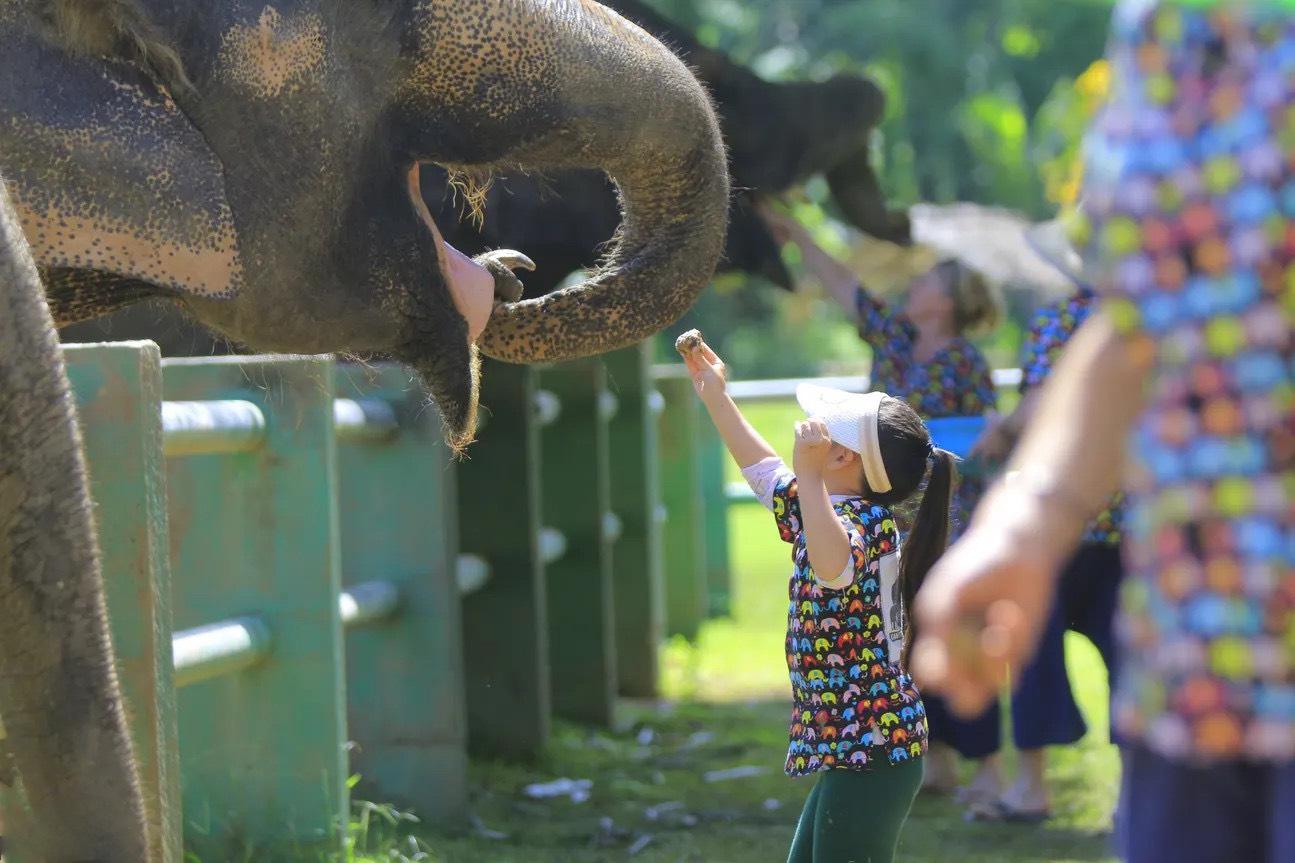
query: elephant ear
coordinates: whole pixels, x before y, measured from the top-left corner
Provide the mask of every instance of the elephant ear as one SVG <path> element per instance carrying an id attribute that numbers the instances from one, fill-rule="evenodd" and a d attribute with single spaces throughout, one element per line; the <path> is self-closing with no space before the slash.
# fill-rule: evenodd
<path id="1" fill-rule="evenodd" d="M 170 293 L 209 298 L 233 297 L 242 283 L 242 262 L 220 162 L 202 136 L 162 87 L 136 65 L 64 54 L 23 35 L 7 33 L 6 55 L 0 62 L 0 171 L 4 174 L 19 217 L 40 267 L 96 271 L 145 282 Z"/>

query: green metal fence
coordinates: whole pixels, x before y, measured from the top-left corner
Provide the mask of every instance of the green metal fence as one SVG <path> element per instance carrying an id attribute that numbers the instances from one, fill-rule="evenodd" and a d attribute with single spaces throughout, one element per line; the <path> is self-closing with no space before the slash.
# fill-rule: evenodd
<path id="1" fill-rule="evenodd" d="M 68 368 L 79 407 L 100 531 L 112 629 L 144 784 L 151 839 L 159 860 L 179 861 L 185 845 L 212 859 L 340 852 L 349 806 L 348 775 L 358 773 L 363 797 L 409 806 L 425 820 L 460 823 L 467 811 L 467 754 L 530 759 L 544 751 L 553 716 L 600 725 L 615 723 L 618 698 L 656 696 L 659 646 L 667 633 L 695 637 L 705 619 L 729 611 L 727 507 L 735 498 L 723 484 L 724 451 L 678 366 L 651 367 L 647 344 L 589 361 L 539 367 L 486 363 L 478 441 L 461 461 L 445 450 L 437 414 L 412 373 L 396 365 L 341 365 L 322 357 L 228 357 L 161 361 L 152 342 L 66 347 Z M 787 398 L 794 382 L 733 383 L 738 399 Z"/>
<path id="2" fill-rule="evenodd" d="M 656 449 L 657 398 L 644 345 L 597 360 L 541 368 L 495 365 L 485 370 L 480 438 L 462 462 L 446 452 L 435 410 L 410 372 L 395 365 L 349 366 L 318 357 L 229 357 L 161 361 L 152 342 L 66 347 L 96 500 L 113 634 L 144 784 L 151 842 L 159 860 L 179 861 L 185 846 L 209 859 L 339 853 L 348 812 L 348 774 L 358 773 L 363 796 L 409 806 L 425 820 L 457 822 L 465 815 L 467 753 L 535 758 L 547 742 L 551 715 L 602 725 L 613 723 L 619 695 L 655 695 L 656 655 L 664 621 Z"/>

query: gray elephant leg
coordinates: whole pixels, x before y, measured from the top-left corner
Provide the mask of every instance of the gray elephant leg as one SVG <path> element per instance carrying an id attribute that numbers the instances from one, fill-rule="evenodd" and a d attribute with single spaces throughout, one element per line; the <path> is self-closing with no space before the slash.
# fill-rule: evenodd
<path id="1" fill-rule="evenodd" d="M 7 746 L 27 803 L 26 812 L 7 813 L 9 846 L 27 859 L 58 863 L 140 863 L 148 858 L 142 803 L 114 670 L 88 485 L 74 409 L 53 324 L 31 256 L 6 193 L 0 185 L 0 618 L 0 712 Z"/>

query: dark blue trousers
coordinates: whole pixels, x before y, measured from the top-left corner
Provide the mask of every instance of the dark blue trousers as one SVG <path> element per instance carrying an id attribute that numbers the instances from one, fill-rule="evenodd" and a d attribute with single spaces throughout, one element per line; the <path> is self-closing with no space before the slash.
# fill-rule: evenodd
<path id="1" fill-rule="evenodd" d="M 1098 648 L 1113 682 L 1116 665 L 1113 623 L 1122 571 L 1119 548 L 1105 544 L 1084 544 L 1060 576 L 1050 616 L 1034 656 L 1017 677 L 1011 701 L 1013 739 L 1017 749 L 1031 749 L 1075 743 L 1086 734 L 1086 724 L 1074 699 L 1065 665 L 1064 638 L 1067 629 L 1083 634 Z M 965 758 L 980 759 L 998 751 L 1001 745 L 1001 717 L 998 703 L 991 704 L 982 716 L 966 721 L 953 715 L 939 696 L 923 694 L 932 742 L 948 744 Z"/>
<path id="2" fill-rule="evenodd" d="M 1116 841 L 1123 861 L 1134 863 L 1295 863 L 1295 762 L 1276 764 L 1229 762 L 1207 766 L 1191 766 L 1174 762 L 1140 746 L 1123 748 L 1123 776 L 1119 810 L 1116 817 Z"/>

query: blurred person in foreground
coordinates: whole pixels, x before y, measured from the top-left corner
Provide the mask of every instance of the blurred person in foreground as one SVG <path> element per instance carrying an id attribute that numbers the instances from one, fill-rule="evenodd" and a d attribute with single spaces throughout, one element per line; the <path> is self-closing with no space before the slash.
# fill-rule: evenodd
<path id="1" fill-rule="evenodd" d="M 1057 572 L 1077 546 L 1087 521 L 1119 485 L 1128 446 L 1125 566 L 1118 630 L 1120 665 L 1114 712 L 1125 764 L 1116 838 L 1125 861 L 1292 863 L 1295 859 L 1295 405 L 1291 326 L 1295 305 L 1295 6 L 1282 4 L 1175 4 L 1125 0 L 1116 8 L 1110 52 L 1113 95 L 1087 140 L 1085 245 L 1103 306 L 1075 335 L 1044 390 L 1037 415 L 1014 454 L 1006 478 L 988 493 L 964 535 L 932 572 L 916 606 L 921 636 L 913 657 L 921 685 L 942 690 L 956 711 L 975 715 L 995 694 L 1008 669 L 1031 649 L 1047 614 Z"/>
<path id="2" fill-rule="evenodd" d="M 1100 655 L 1112 685 L 1116 679 L 1113 624 L 1122 572 L 1120 550 L 1123 509 L 1121 495 L 1116 495 L 1088 525 L 1076 552 L 1060 570 L 1049 615 L 1031 657 L 1014 673 L 1010 707 L 1012 735 L 1018 751 L 1015 778 L 998 799 L 973 803 L 968 812 L 971 819 L 1033 823 L 1051 816 L 1051 791 L 1046 772 L 1048 748 L 1075 744 L 1087 734 L 1087 725 L 1074 696 L 1066 662 L 1066 633 L 1071 630 L 1088 638 Z M 1088 286 L 1080 283 L 1067 298 L 1042 305 L 1033 314 L 1022 351 L 1020 401 L 1009 415 L 992 417 L 971 451 L 971 458 L 1001 466 L 1038 407 L 1042 387 L 1067 343 L 1097 307 L 1097 297 Z M 997 704 L 991 700 L 990 711 L 997 718 Z M 1045 261 L 1048 253 L 1036 245 Z"/>

